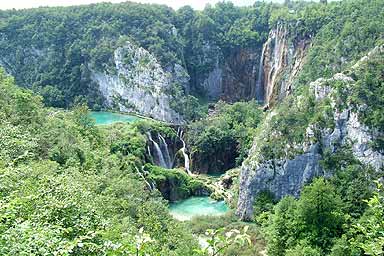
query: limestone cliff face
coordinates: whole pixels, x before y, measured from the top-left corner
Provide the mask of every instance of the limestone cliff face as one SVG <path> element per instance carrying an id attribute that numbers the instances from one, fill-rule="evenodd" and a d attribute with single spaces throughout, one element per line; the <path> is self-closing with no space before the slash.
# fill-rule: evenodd
<path id="1" fill-rule="evenodd" d="M 285 25 L 277 25 L 277 27 L 271 31 L 267 40 L 263 47 L 262 51 L 258 79 L 256 86 L 259 95 L 263 92 L 262 98 L 266 104 L 273 105 L 276 101 L 281 100 L 289 94 L 292 90 L 292 83 L 304 64 L 306 52 L 310 42 L 308 39 L 299 39 L 291 37 L 287 28 Z"/>
<path id="2" fill-rule="evenodd" d="M 127 42 L 124 46 L 115 50 L 114 55 L 114 72 L 93 72 L 92 77 L 95 82 L 99 85 L 99 89 L 106 101 L 108 107 L 116 108 L 123 112 L 134 112 L 163 121 L 177 124 L 183 122 L 182 117 L 169 106 L 173 98 L 168 94 L 171 84 L 177 80 L 184 85 L 189 77 L 183 68 L 177 64 L 173 67 L 167 70 L 163 69 L 155 57 L 146 50 L 131 43 Z"/>
<path id="3" fill-rule="evenodd" d="M 218 46 L 211 45 L 207 43 L 206 49 L 207 57 L 213 59 L 214 61 L 211 71 L 206 74 L 197 74 L 197 86 L 200 86 L 210 100 L 223 100 L 227 102 L 235 102 L 241 100 L 250 100 L 255 98 L 255 89 L 257 78 L 261 49 L 257 48 L 252 49 L 248 48 L 244 48 L 233 50 L 225 56 L 223 54 L 221 50 Z"/>
<path id="4" fill-rule="evenodd" d="M 310 84 L 310 92 L 315 97 L 316 103 L 329 98 L 334 113 L 330 120 L 335 124 L 330 128 L 324 128 L 318 127 L 314 124 L 309 125 L 306 130 L 305 138 L 301 145 L 287 145 L 287 150 L 296 147 L 301 148 L 303 153 L 283 159 L 272 159 L 266 160 L 261 157 L 257 157 L 259 150 L 262 146 L 263 141 L 256 138 L 255 142 L 250 152 L 248 159 L 243 163 L 240 178 L 239 197 L 237 209 L 237 214 L 244 220 L 248 220 L 252 218 L 253 211 L 252 206 L 255 196 L 260 192 L 264 190 L 269 190 L 278 198 L 288 195 L 298 196 L 303 185 L 312 180 L 314 177 L 328 175 L 322 168 L 319 162 L 322 158 L 321 152 L 327 150 L 333 153 L 339 148 L 344 145 L 351 145 L 352 152 L 355 157 L 363 163 L 372 166 L 374 169 L 379 170 L 384 167 L 384 155 L 380 152 L 374 150 L 370 145 L 377 137 L 384 136 L 377 131 L 370 129 L 360 122 L 357 110 L 351 108 L 347 102 L 347 108 L 340 108 L 337 103 L 342 100 L 342 95 L 331 85 L 337 83 L 343 83 L 344 85 L 342 94 L 347 94 L 351 87 L 355 82 L 352 78 L 342 73 L 338 73 L 329 79 L 320 79 Z M 276 113 L 270 112 L 263 125 L 267 127 Z M 379 54 L 384 54 L 384 47 L 378 47 L 373 50 L 368 56 L 372 55 L 372 52 Z M 357 65 L 361 64 L 368 57 L 364 57 Z M 300 101 L 300 96 L 296 100 Z"/>

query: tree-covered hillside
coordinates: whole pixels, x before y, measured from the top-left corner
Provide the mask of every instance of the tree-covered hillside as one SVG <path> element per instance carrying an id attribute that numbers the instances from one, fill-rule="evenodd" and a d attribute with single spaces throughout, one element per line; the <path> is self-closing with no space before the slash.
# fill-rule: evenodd
<path id="1" fill-rule="evenodd" d="M 162 255 L 246 256 L 250 255 L 291 256 L 383 256 L 384 246 L 384 0 L 344 0 L 327 2 L 289 1 L 282 3 L 255 2 L 254 6 L 238 7 L 225 0 L 198 12 L 187 6 L 174 10 L 164 5 L 128 2 L 117 4 L 105 3 L 79 6 L 0 11 L 0 255 Z M 210 199 L 225 199 L 225 214 L 187 218 L 182 221 L 171 211 L 174 205 L 195 196 L 207 198 L 209 211 L 214 205 Z M 140 114 L 135 122 L 98 125 L 90 117 L 90 110 L 110 110 Z M 205 213 L 199 206 L 193 205 L 192 212 Z"/>
<path id="2" fill-rule="evenodd" d="M 115 125 L 106 129 L 95 127 L 84 107 L 79 107 L 70 112 L 44 108 L 40 97 L 35 96 L 29 91 L 16 87 L 12 78 L 1 71 L 0 76 L 0 204 L 0 255 L 134 255 L 138 249 L 141 255 L 148 252 L 152 255 L 193 255 L 193 250 L 198 248 L 196 239 L 172 219 L 168 212 L 167 206 L 159 193 L 151 192 L 138 173 L 144 163 L 145 139 L 138 129 L 129 125 Z M 127 144 L 129 150 L 123 150 Z"/>
<path id="3" fill-rule="evenodd" d="M 208 7 L 203 11 L 195 11 L 189 7 L 182 8 L 177 11 L 162 5 L 147 5 L 128 2 L 120 4 L 110 4 L 106 3 L 74 7 L 42 8 L 23 10 L 0 11 L 0 43 L 1 65 L 9 72 L 15 76 L 18 84 L 31 88 L 45 97 L 45 101 L 49 106 L 67 107 L 79 102 L 86 102 L 91 107 L 100 108 L 103 102 L 97 86 L 91 78 L 92 71 L 100 70 L 113 73 L 113 64 L 112 59 L 114 50 L 128 40 L 143 47 L 156 56 L 164 68 L 171 68 L 176 62 L 187 69 L 193 85 L 196 76 L 211 71 L 214 60 L 212 54 L 208 55 L 203 49 L 208 43 L 217 44 L 228 55 L 233 48 L 260 46 L 267 37 L 268 29 L 268 18 L 270 5 L 257 4 L 255 8 L 239 8 L 230 3 L 220 3 L 213 7 Z M 196 84 L 192 91 L 199 93 L 199 88 Z M 177 90 L 181 85 L 175 85 Z M 178 96 L 183 97 L 183 91 Z"/>

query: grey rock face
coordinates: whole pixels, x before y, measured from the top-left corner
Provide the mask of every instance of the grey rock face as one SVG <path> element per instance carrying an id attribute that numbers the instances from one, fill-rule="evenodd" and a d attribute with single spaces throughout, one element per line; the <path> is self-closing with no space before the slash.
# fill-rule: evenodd
<path id="1" fill-rule="evenodd" d="M 207 94 L 208 98 L 212 99 L 216 99 L 220 98 L 223 88 L 222 89 L 223 79 L 223 71 L 221 67 L 219 65 L 219 59 L 217 56 L 215 67 L 208 75 L 208 77 L 204 80 L 203 85 L 203 87 Z"/>
<path id="2" fill-rule="evenodd" d="M 384 167 L 384 155 L 375 151 L 369 146 L 374 139 L 379 136 L 379 133 L 370 129 L 359 121 L 357 113 L 350 108 L 345 109 L 341 111 L 337 110 L 334 103 L 337 99 L 333 98 L 337 93 L 329 86 L 327 84 L 337 81 L 341 81 L 348 83 L 352 86 L 355 81 L 351 78 L 343 74 L 339 73 L 330 79 L 320 79 L 310 84 L 313 89 L 317 100 L 320 100 L 326 97 L 330 97 L 332 99 L 335 110 L 334 117 L 335 128 L 333 131 L 325 130 L 322 133 L 322 142 L 323 146 L 331 150 L 331 152 L 335 152 L 338 145 L 349 144 L 352 146 L 352 151 L 355 157 L 364 164 L 370 165 L 377 170 Z"/>
<path id="3" fill-rule="evenodd" d="M 358 113 L 349 107 L 345 109 L 338 109 L 336 102 L 340 101 L 339 95 L 334 89 L 329 86 L 337 81 L 345 84 L 343 93 L 348 93 L 349 89 L 355 82 L 352 78 L 340 73 L 335 75 L 329 79 L 319 79 L 310 84 L 310 89 L 318 102 L 328 97 L 331 101 L 331 105 L 334 109 L 333 122 L 334 120 L 334 128 L 320 128 L 320 141 L 316 143 L 311 142 L 315 134 L 316 127 L 312 126 L 307 127 L 305 139 L 301 147 L 305 153 L 297 155 L 292 159 L 285 159 L 264 161 L 257 157 L 252 157 L 253 154 L 257 154 L 257 148 L 261 145 L 254 144 L 250 152 L 250 156 L 243 164 L 240 179 L 239 199 L 237 209 L 237 213 L 240 218 L 244 220 L 251 220 L 253 211 L 252 206 L 255 196 L 260 192 L 264 190 L 269 190 L 278 198 L 288 195 L 298 196 L 303 185 L 310 181 L 315 177 L 325 175 L 319 163 L 321 156 L 320 151 L 329 150 L 334 153 L 340 146 L 348 144 L 352 146 L 352 152 L 354 156 L 363 163 L 372 166 L 374 169 L 379 170 L 384 167 L 384 154 L 374 151 L 370 146 L 371 142 L 380 134 L 376 131 L 371 130 L 360 122 L 358 118 Z M 266 124 L 268 125 L 268 118 Z"/>
<path id="4" fill-rule="evenodd" d="M 269 191 L 273 192 L 276 198 L 281 198 L 286 195 L 298 196 L 302 187 L 309 182 L 315 177 L 323 174 L 319 161 L 321 157 L 318 144 L 314 144 L 309 150 L 309 151 L 297 156 L 293 159 L 280 160 L 280 161 L 271 160 L 261 164 L 256 170 L 256 174 L 249 165 L 243 165 L 240 180 L 240 186 L 239 199 L 237 209 L 238 216 L 243 220 L 249 220 L 252 218 L 253 208 L 253 203 L 256 195 L 263 191 Z"/>
<path id="5" fill-rule="evenodd" d="M 174 74 L 164 70 L 155 57 L 146 50 L 127 41 L 126 45 L 115 50 L 114 55 L 115 70 L 117 74 L 110 74 L 98 72 L 93 72 L 92 79 L 98 83 L 100 92 L 104 96 L 109 107 L 116 107 L 123 112 L 134 112 L 163 121 L 177 124 L 183 122 L 182 117 L 170 107 L 171 96 L 166 93 L 170 87 L 172 82 L 178 81 L 183 84 L 188 80 L 187 72 L 183 72 L 182 67 L 178 65 L 174 67 Z"/>
<path id="6" fill-rule="evenodd" d="M 224 55 L 222 49 L 218 46 L 211 42 L 205 42 L 204 46 L 202 49 L 204 55 L 200 61 L 200 66 L 209 66 L 210 68 L 209 72 L 204 72 L 192 75 L 195 87 L 200 91 L 204 91 L 210 100 L 223 100 L 227 102 L 235 102 L 241 100 L 250 100 L 255 98 L 255 90 L 260 59 L 260 53 L 261 49 L 255 48 L 256 49 L 247 48 L 231 50 Z"/>

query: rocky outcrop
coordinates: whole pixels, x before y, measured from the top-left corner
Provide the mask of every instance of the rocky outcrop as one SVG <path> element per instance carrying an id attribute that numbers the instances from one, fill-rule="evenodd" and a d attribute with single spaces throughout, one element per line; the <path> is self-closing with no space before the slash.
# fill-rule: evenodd
<path id="1" fill-rule="evenodd" d="M 272 29 L 267 40 L 263 47 L 260 64 L 259 74 L 258 76 L 260 80 L 257 81 L 256 87 L 256 91 L 263 91 L 263 99 L 266 104 L 273 105 L 276 101 L 281 100 L 287 96 L 292 90 L 293 81 L 301 69 L 304 63 L 306 52 L 310 42 L 308 39 L 300 39 L 291 37 L 287 28 L 286 25 L 277 25 L 276 29 Z"/>
<path id="2" fill-rule="evenodd" d="M 124 46 L 115 50 L 114 55 L 114 68 L 113 72 L 98 72 L 94 71 L 92 75 L 93 80 L 99 85 L 99 89 L 106 101 L 108 107 L 115 108 L 123 112 L 134 112 L 163 121 L 173 123 L 183 123 L 182 117 L 171 108 L 170 104 L 172 97 L 167 93 L 170 89 L 172 83 L 176 79 L 184 84 L 188 80 L 188 76 L 181 66 L 176 64 L 172 71 L 165 71 L 155 57 L 143 48 L 137 46 L 127 41 Z"/>
<path id="3" fill-rule="evenodd" d="M 359 121 L 358 113 L 350 107 L 340 110 L 336 108 L 337 95 L 335 90 L 329 86 L 330 82 L 341 81 L 350 85 L 353 86 L 354 80 L 346 75 L 340 73 L 335 75 L 332 79 L 319 79 L 315 82 L 311 83 L 311 86 L 315 94 L 316 100 L 319 101 L 327 97 L 332 98 L 333 108 L 335 109 L 334 118 L 335 128 L 332 130 L 328 129 L 322 130 L 321 142 L 324 148 L 329 149 L 332 153 L 337 150 L 338 146 L 347 144 L 351 145 L 353 154 L 357 159 L 363 163 L 371 166 L 375 169 L 378 170 L 384 166 L 384 155 L 372 149 L 370 145 L 374 139 L 380 136 L 379 132 L 370 129 Z M 348 93 L 348 87 L 344 89 L 344 93 Z"/>
<path id="4" fill-rule="evenodd" d="M 263 142 L 256 140 L 250 152 L 250 156 L 243 164 L 240 178 L 239 197 L 237 209 L 237 213 L 240 218 L 244 220 L 248 220 L 252 218 L 254 197 L 260 192 L 268 190 L 274 194 L 277 198 L 281 198 L 286 195 L 298 196 L 303 185 L 307 183 L 317 176 L 329 175 L 321 169 L 320 161 L 322 157 L 321 153 L 328 149 L 331 153 L 335 152 L 344 145 L 350 145 L 354 157 L 363 163 L 369 165 L 375 169 L 379 170 L 384 167 L 384 156 L 381 152 L 377 152 L 370 146 L 374 140 L 382 134 L 367 127 L 359 121 L 358 109 L 352 109 L 346 101 L 346 107 L 341 107 L 338 105 L 342 100 L 343 95 L 348 95 L 350 88 L 354 85 L 355 81 L 350 77 L 344 74 L 340 73 L 329 79 L 320 79 L 310 84 L 310 90 L 315 96 L 316 102 L 320 102 L 325 99 L 329 99 L 334 113 L 331 119 L 334 124 L 332 128 L 318 127 L 314 124 L 307 127 L 304 142 L 300 145 L 287 145 L 287 149 L 294 147 L 300 147 L 304 153 L 296 155 L 292 158 L 263 160 L 263 158 L 256 157 L 258 150 Z M 343 84 L 343 91 L 341 92 L 331 85 L 336 83 Z M 265 121 L 267 126 L 275 112 L 270 112 L 269 117 Z M 300 96 L 296 100 L 300 101 Z"/>
<path id="5" fill-rule="evenodd" d="M 298 196 L 303 185 L 309 182 L 315 177 L 324 174 L 319 163 L 321 156 L 319 153 L 319 145 L 315 143 L 307 152 L 292 159 L 272 160 L 254 165 L 250 164 L 244 164 L 242 167 L 239 188 L 239 196 L 237 208 L 237 215 L 243 220 L 249 220 L 252 218 L 253 210 L 253 203 L 256 195 L 263 191 L 270 191 L 274 194 L 276 198 L 281 198 L 286 195 L 291 195 Z"/>

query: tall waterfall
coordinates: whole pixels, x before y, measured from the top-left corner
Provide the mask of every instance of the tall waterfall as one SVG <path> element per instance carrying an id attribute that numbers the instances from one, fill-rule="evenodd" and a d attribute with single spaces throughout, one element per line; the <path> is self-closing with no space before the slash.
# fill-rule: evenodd
<path id="1" fill-rule="evenodd" d="M 188 154 L 186 152 L 186 144 L 184 140 L 183 139 L 183 132 L 179 127 L 178 132 L 178 136 L 181 141 L 183 145 L 182 150 L 181 148 L 184 158 L 184 166 L 186 171 L 189 175 L 193 175 L 192 174 L 190 171 L 190 162 Z"/>
<path id="2" fill-rule="evenodd" d="M 154 154 L 157 158 L 158 159 L 154 159 L 155 161 L 158 160 L 158 165 L 164 168 L 168 168 L 168 167 L 165 160 L 162 152 L 160 147 L 157 142 L 153 140 L 150 132 L 148 132 L 147 135 L 149 140 L 153 143 L 155 151 Z"/>
<path id="3" fill-rule="evenodd" d="M 255 94 L 255 99 L 259 102 L 263 102 L 264 100 L 264 85 L 263 81 L 264 71 L 264 59 L 266 48 L 267 47 L 264 43 L 263 47 L 259 65 L 258 74 L 256 84 Z"/>
<path id="4" fill-rule="evenodd" d="M 171 169 L 173 165 L 168 148 L 168 146 L 164 138 L 161 134 L 158 134 L 158 136 L 160 143 L 161 152 L 163 152 L 163 157 L 165 161 L 165 163 L 168 169 Z"/>

